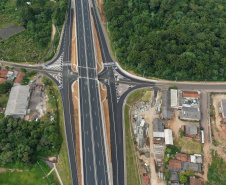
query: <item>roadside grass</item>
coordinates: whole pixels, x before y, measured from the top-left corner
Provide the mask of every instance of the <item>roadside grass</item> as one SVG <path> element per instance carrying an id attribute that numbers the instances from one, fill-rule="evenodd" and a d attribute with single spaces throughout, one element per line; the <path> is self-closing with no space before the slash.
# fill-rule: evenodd
<path id="1" fill-rule="evenodd" d="M 135 154 L 133 144 L 133 140 L 131 136 L 130 128 L 129 113 L 129 109 L 130 109 L 128 105 L 125 105 L 124 113 L 125 125 L 125 133 L 126 139 L 125 137 L 126 149 L 126 160 L 127 178 L 127 184 L 130 185 L 138 185 L 140 184 L 139 179 L 138 170 L 137 168 Z"/>
<path id="2" fill-rule="evenodd" d="M 0 179 L 1 185 L 25 185 L 35 185 L 33 184 L 40 185 L 47 185 L 51 184 L 58 185 L 59 183 L 57 177 L 55 173 L 51 173 L 48 177 L 44 177 L 50 172 L 51 168 L 44 162 L 45 161 L 39 160 L 39 164 L 37 163 L 36 163 L 30 167 L 23 167 L 22 170 L 25 170 L 21 172 L 14 170 L 14 172 L 7 171 L 2 173 L 0 173 Z M 15 165 L 10 165 L 9 167 L 12 169 L 20 169 L 22 168 L 17 168 L 17 166 Z"/>
<path id="3" fill-rule="evenodd" d="M 0 107 L 6 107 L 9 97 L 9 94 L 0 94 Z"/>
<path id="4" fill-rule="evenodd" d="M 210 185 L 214 184 L 219 185 L 226 185 L 226 163 L 217 152 L 212 150 L 212 162 L 210 166 L 209 164 L 208 175 L 207 173 L 208 181 L 207 180 L 206 185 Z"/>
<path id="5" fill-rule="evenodd" d="M 180 148 L 181 152 L 189 154 L 201 154 L 202 150 L 202 148 L 201 150 L 202 146 L 201 142 L 195 141 L 191 140 L 193 139 L 187 138 L 178 138 L 178 140 L 174 142 L 176 147 Z"/>
<path id="6" fill-rule="evenodd" d="M 55 93 L 58 110 L 58 121 L 59 131 L 61 136 L 63 140 L 62 142 L 60 151 L 58 156 L 59 160 L 58 164 L 56 164 L 56 167 L 64 185 L 68 185 L 72 184 L 71 180 L 71 176 L 69 162 L 67 147 L 65 131 L 63 113 L 63 106 L 61 101 L 61 97 L 57 87 L 54 83 L 53 88 L 53 89 Z"/>

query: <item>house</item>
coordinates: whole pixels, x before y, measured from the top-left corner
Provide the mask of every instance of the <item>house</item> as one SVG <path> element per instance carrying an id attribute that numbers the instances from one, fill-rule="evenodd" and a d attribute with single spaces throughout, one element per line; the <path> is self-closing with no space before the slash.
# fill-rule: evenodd
<path id="1" fill-rule="evenodd" d="M 198 133 L 198 131 L 197 126 L 185 125 L 184 128 L 186 137 L 187 136 L 192 136 L 190 137 L 197 135 Z"/>
<path id="2" fill-rule="evenodd" d="M 178 153 L 176 153 L 175 157 L 177 158 L 175 159 L 185 162 L 190 162 L 190 156 L 186 154 Z"/>
<path id="3" fill-rule="evenodd" d="M 188 169 L 192 170 L 196 172 L 201 172 L 201 164 L 199 164 L 188 162 L 181 162 L 181 167 L 183 170 L 187 170 Z"/>
<path id="4" fill-rule="evenodd" d="M 153 137 L 156 138 L 154 137 L 159 138 L 163 138 L 165 137 L 164 130 L 163 120 L 158 118 L 154 118 L 156 119 L 153 119 Z"/>
<path id="5" fill-rule="evenodd" d="M 30 88 L 29 86 L 15 85 L 17 86 L 13 86 L 10 93 L 9 98 L 6 109 L 5 114 L 6 116 L 9 115 L 15 118 L 24 118 L 24 117 L 26 114 L 28 106 L 30 95 Z"/>
<path id="6" fill-rule="evenodd" d="M 175 184 L 173 185 L 178 184 L 179 185 L 179 176 L 177 172 L 172 172 L 170 173 L 170 177 L 168 183 L 168 184 L 172 184 L 170 185 Z"/>
<path id="7" fill-rule="evenodd" d="M 145 184 L 149 184 L 149 177 L 147 173 L 144 173 L 143 176 L 143 180 Z"/>
<path id="8" fill-rule="evenodd" d="M 198 178 L 197 178 L 194 176 L 193 176 L 189 178 L 189 185 L 203 185 L 203 183 L 202 179 Z"/>
<path id="9" fill-rule="evenodd" d="M 173 141 L 172 130 L 170 129 L 164 129 L 165 139 L 165 144 L 168 145 L 173 145 Z"/>
<path id="10" fill-rule="evenodd" d="M 10 70 L 0 70 L 0 77 L 5 78 L 6 78 L 9 71 Z"/>
<path id="11" fill-rule="evenodd" d="M 186 98 L 195 99 L 201 98 L 199 96 L 199 93 L 196 91 L 183 91 L 182 96 L 182 98 Z"/>
<path id="12" fill-rule="evenodd" d="M 190 158 L 192 163 L 202 163 L 202 156 L 199 154 L 193 154 L 195 155 L 191 155 Z"/>
<path id="13" fill-rule="evenodd" d="M 226 99 L 224 99 L 221 101 L 222 113 L 223 122 L 226 123 Z"/>
<path id="14" fill-rule="evenodd" d="M 182 166 L 181 165 L 181 161 L 172 159 L 171 160 L 170 158 L 169 163 L 168 169 L 171 171 L 175 172 L 179 172 L 180 171 Z"/>
<path id="15" fill-rule="evenodd" d="M 181 119 L 190 120 L 194 120 L 199 121 L 201 117 L 200 108 L 198 107 L 182 107 L 182 111 L 180 113 L 180 117 Z"/>
<path id="16" fill-rule="evenodd" d="M 23 77 L 25 74 L 25 73 L 20 71 L 19 74 L 18 74 L 16 79 L 14 83 L 19 83 L 20 85 L 21 81 L 22 83 Z"/>
<path id="17" fill-rule="evenodd" d="M 17 77 L 18 73 L 18 71 L 9 71 L 7 74 L 7 80 L 8 82 L 12 82 L 14 79 L 15 78 Z"/>
<path id="18" fill-rule="evenodd" d="M 173 112 L 174 113 L 172 108 L 171 107 L 170 91 L 167 90 L 163 90 L 162 93 L 162 110 L 163 118 L 166 119 L 172 119 L 173 116 Z"/>
<path id="19" fill-rule="evenodd" d="M 5 78 L 0 78 L 0 84 L 4 83 L 6 80 Z"/>

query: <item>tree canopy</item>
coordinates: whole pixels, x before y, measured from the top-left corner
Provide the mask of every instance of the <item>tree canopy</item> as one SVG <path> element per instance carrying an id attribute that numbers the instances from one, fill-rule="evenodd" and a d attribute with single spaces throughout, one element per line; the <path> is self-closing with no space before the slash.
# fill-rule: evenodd
<path id="1" fill-rule="evenodd" d="M 205 0 L 137 0 L 133 1 L 117 0 L 104 0 L 104 9 L 105 15 L 109 23 L 110 34 L 113 47 L 116 50 L 117 56 L 121 64 L 125 65 L 136 72 L 142 75 L 144 73 L 149 76 L 153 76 L 166 79 L 191 80 L 226 80 L 226 1 L 218 0 L 213 1 Z"/>
<path id="2" fill-rule="evenodd" d="M 57 121 L 50 122 L 52 121 L 46 122 L 33 121 L 29 122 L 24 120 L 19 119 L 15 119 L 9 116 L 0 119 L 0 141 L 1 139 L 0 148 L 0 164 L 4 164 L 13 162 L 22 163 L 20 164 L 27 163 L 31 163 L 35 161 L 35 158 L 39 152 L 49 152 L 58 153 L 61 145 L 62 139 L 58 131 Z"/>

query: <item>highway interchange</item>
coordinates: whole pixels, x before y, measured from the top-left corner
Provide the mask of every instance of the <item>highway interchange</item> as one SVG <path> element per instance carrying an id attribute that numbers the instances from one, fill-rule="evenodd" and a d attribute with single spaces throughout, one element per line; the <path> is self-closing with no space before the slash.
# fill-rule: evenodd
<path id="1" fill-rule="evenodd" d="M 80 118 L 82 145 L 82 180 L 84 185 L 91 185 L 95 184 L 100 185 L 112 184 L 107 159 L 105 142 L 102 123 L 103 124 L 100 99 L 99 86 L 99 82 L 105 83 L 107 87 L 107 92 L 109 108 L 111 146 L 111 150 L 113 173 L 113 185 L 120 185 L 126 184 L 125 177 L 125 159 L 123 127 L 123 108 L 124 102 L 128 94 L 134 90 L 140 88 L 151 87 L 160 89 L 175 85 L 180 89 L 190 89 L 214 91 L 220 91 L 225 90 L 225 83 L 200 83 L 184 82 L 162 81 L 152 81 L 135 77 L 125 72 L 116 64 L 111 55 L 100 20 L 96 5 L 94 0 L 72 0 L 69 4 L 69 9 L 65 23 L 64 31 L 62 37 L 61 43 L 58 54 L 54 60 L 43 66 L 22 65 L 5 62 L 0 62 L 6 65 L 10 65 L 16 67 L 23 67 L 29 70 L 35 70 L 46 75 L 54 81 L 59 88 L 63 105 L 64 115 L 65 129 L 72 180 L 72 184 L 80 184 L 77 174 L 77 166 L 75 148 L 75 128 L 74 113 L 71 87 L 74 81 L 78 81 L 79 85 L 80 109 Z M 78 73 L 73 71 L 70 66 L 71 58 L 72 24 L 74 8 L 75 8 L 76 17 L 77 47 Z M 97 74 L 97 69 L 95 52 L 91 22 L 91 10 L 98 36 L 104 67 L 101 73 Z M 115 83 L 131 84 L 133 87 L 129 89 L 119 98 L 117 98 L 116 86 Z M 56 61 L 63 56 L 58 70 L 50 67 L 56 65 Z M 114 71 L 116 71 L 124 77 L 123 79 L 115 80 Z M 57 80 L 54 76 L 63 76 Z"/>

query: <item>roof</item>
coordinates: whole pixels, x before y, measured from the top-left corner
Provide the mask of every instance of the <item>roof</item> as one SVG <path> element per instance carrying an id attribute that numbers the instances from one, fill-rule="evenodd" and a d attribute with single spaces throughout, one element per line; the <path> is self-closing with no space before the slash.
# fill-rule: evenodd
<path id="1" fill-rule="evenodd" d="M 157 137 L 164 138 L 165 136 L 164 132 L 153 132 L 153 137 Z"/>
<path id="2" fill-rule="evenodd" d="M 23 79 L 23 77 L 25 73 L 23 72 L 19 72 L 19 74 L 18 74 L 16 79 L 15 82 L 16 83 L 21 83 Z"/>
<path id="3" fill-rule="evenodd" d="M 177 153 L 175 156 L 177 160 L 179 160 L 185 162 L 189 162 L 190 160 L 190 156 L 186 154 Z"/>
<path id="4" fill-rule="evenodd" d="M 172 168 L 181 169 L 181 161 L 172 159 L 170 159 L 169 162 L 169 166 L 167 167 Z"/>
<path id="5" fill-rule="evenodd" d="M 9 71 L 10 70 L 0 70 L 0 77 L 7 77 L 7 75 Z"/>
<path id="6" fill-rule="evenodd" d="M 195 126 L 185 125 L 185 130 L 186 134 L 192 134 L 196 135 L 197 133 L 197 126 Z"/>
<path id="7" fill-rule="evenodd" d="M 192 92 L 184 91 L 182 95 L 183 98 L 199 98 L 199 96 L 198 92 L 194 92 L 190 91 Z"/>
<path id="8" fill-rule="evenodd" d="M 199 179 L 194 177 L 190 177 L 190 185 L 203 185 L 203 181 L 199 178 Z"/>
<path id="9" fill-rule="evenodd" d="M 182 119 L 187 119 L 196 120 L 200 120 L 201 115 L 200 113 L 200 109 L 197 107 L 183 107 L 181 112 L 180 117 Z"/>
<path id="10" fill-rule="evenodd" d="M 191 155 L 191 162 L 194 163 L 202 163 L 202 156 L 199 154 L 193 154 L 195 155 Z"/>
<path id="11" fill-rule="evenodd" d="M 165 144 L 168 145 L 173 145 L 173 141 L 172 130 L 170 129 L 166 129 L 164 130 L 165 136 Z"/>
<path id="12" fill-rule="evenodd" d="M 153 120 L 153 132 L 164 132 L 163 120 L 159 119 L 160 118 L 156 118 L 154 119 Z"/>
<path id="13" fill-rule="evenodd" d="M 172 119 L 173 115 L 173 113 L 174 113 L 172 108 L 170 107 L 171 103 L 170 96 L 170 91 L 166 90 L 163 90 L 162 93 L 162 108 L 163 118 L 168 119 Z"/>
<path id="14" fill-rule="evenodd" d="M 223 112 L 222 112 L 225 119 L 226 117 L 226 99 L 223 99 L 222 102 Z"/>
<path id="15" fill-rule="evenodd" d="M 178 102 L 177 104 L 178 100 L 177 91 L 176 89 L 172 89 L 170 90 L 171 102 L 171 107 L 173 107 L 177 106 Z"/>
<path id="16" fill-rule="evenodd" d="M 170 175 L 170 181 L 179 181 L 179 175 L 175 172 L 171 172 Z"/>
<path id="17" fill-rule="evenodd" d="M 5 115 L 24 115 L 26 114 L 27 104 L 27 98 L 29 94 L 30 87 L 28 86 L 17 85 L 12 87 L 11 91 L 7 105 L 5 113 Z"/>
<path id="18" fill-rule="evenodd" d="M 5 78 L 0 78 L 0 84 L 4 83 L 6 80 Z"/>
<path id="19" fill-rule="evenodd" d="M 201 172 L 201 164 L 192 163 L 188 162 L 182 162 L 181 167 L 183 170 L 187 170 L 188 169 L 192 170 L 196 172 Z"/>

